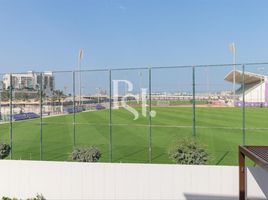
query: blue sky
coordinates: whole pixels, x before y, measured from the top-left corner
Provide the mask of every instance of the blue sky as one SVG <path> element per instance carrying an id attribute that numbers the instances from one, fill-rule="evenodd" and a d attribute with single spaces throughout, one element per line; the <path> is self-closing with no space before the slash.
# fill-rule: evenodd
<path id="1" fill-rule="evenodd" d="M 228 44 L 234 41 L 237 46 L 237 62 L 257 62 L 268 61 L 268 26 L 267 22 L 268 16 L 268 1 L 254 0 L 223 0 L 219 1 L 209 0 L 139 0 L 106 0 L 48 0 L 44 1 L 32 0 L 16 1 L 0 0 L 0 72 L 35 70 L 71 70 L 76 66 L 78 50 L 83 47 L 84 51 L 83 69 L 134 67 L 204 64 L 232 63 L 232 56 L 228 48 Z"/>

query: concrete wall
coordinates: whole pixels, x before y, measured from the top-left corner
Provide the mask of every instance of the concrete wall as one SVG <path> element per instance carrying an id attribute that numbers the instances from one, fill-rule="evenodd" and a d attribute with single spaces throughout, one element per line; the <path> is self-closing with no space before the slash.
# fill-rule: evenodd
<path id="1" fill-rule="evenodd" d="M 22 161 L 13 161 L 5 160 L 0 162 L 0 197 L 5 196 L 24 198 L 33 196 L 37 193 L 41 193 L 48 199 L 149 199 L 202 199 L 206 200 L 213 199 L 221 199 L 226 200 L 238 198 L 238 168 L 226 166 L 197 166 L 175 165 L 141 164 L 126 164 L 82 163 L 60 162 Z M 250 197 L 256 197 L 253 199 L 265 199 L 268 190 L 267 186 L 268 176 L 265 172 L 260 169 L 253 168 L 248 171 L 248 192 Z"/>

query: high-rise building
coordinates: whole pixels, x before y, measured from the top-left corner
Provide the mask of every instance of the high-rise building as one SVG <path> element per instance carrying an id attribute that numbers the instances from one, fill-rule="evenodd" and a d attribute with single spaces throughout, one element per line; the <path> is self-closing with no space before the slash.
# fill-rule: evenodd
<path id="1" fill-rule="evenodd" d="M 54 81 L 55 83 L 54 77 L 52 72 L 37 73 L 32 71 L 25 73 L 11 74 L 13 75 L 7 74 L 6 73 L 3 77 L 3 89 L 7 89 L 6 90 L 10 88 L 10 84 L 12 84 L 12 88 L 16 90 L 28 90 L 32 91 L 39 90 L 41 86 L 41 82 L 42 84 L 44 93 L 47 95 L 51 95 L 53 91 L 55 86 Z M 10 79 L 12 76 L 12 82 Z"/>

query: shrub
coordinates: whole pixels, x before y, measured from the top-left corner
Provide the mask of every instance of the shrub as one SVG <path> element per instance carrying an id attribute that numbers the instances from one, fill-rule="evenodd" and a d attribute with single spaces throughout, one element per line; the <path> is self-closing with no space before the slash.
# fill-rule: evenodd
<path id="1" fill-rule="evenodd" d="M 32 198 L 28 198 L 27 200 L 45 200 L 44 196 L 41 194 L 37 194 L 36 196 Z"/>
<path id="2" fill-rule="evenodd" d="M 27 200 L 45 200 L 44 196 L 41 194 L 37 194 L 36 196 L 31 198 L 27 198 Z M 3 199 L 1 200 L 18 200 L 18 198 L 12 197 L 14 198 L 6 197 L 5 196 L 1 198 Z"/>
<path id="3" fill-rule="evenodd" d="M 4 159 L 5 158 L 9 155 L 11 148 L 9 144 L 0 144 L 0 159 Z"/>
<path id="4" fill-rule="evenodd" d="M 73 161 L 84 162 L 96 162 L 100 159 L 102 154 L 101 153 L 99 149 L 93 146 L 85 148 L 79 148 L 75 149 L 72 153 L 71 158 Z"/>
<path id="5" fill-rule="evenodd" d="M 17 198 L 13 198 L 5 197 L 6 196 L 2 197 L 2 200 L 19 200 Z"/>
<path id="6" fill-rule="evenodd" d="M 180 164 L 196 165 L 200 165 L 207 164 L 209 159 L 209 155 L 208 154 L 201 144 L 199 144 L 196 140 L 192 139 L 188 139 L 184 138 L 176 142 L 174 146 L 169 150 L 169 156 L 175 163 Z"/>

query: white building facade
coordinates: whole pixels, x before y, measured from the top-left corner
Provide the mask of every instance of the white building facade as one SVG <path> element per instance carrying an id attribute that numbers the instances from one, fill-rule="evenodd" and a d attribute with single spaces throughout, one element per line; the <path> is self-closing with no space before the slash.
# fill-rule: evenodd
<path id="1" fill-rule="evenodd" d="M 43 91 L 47 94 L 52 94 L 53 91 L 55 87 L 55 80 L 52 72 L 37 73 L 32 71 L 25 73 L 11 74 L 13 75 L 7 74 L 6 73 L 3 77 L 3 89 L 7 90 L 8 89 L 10 88 L 10 84 L 12 84 L 12 88 L 16 90 L 33 90 L 31 91 L 39 90 L 42 84 Z M 12 76 L 12 80 L 11 82 L 11 78 Z"/>

